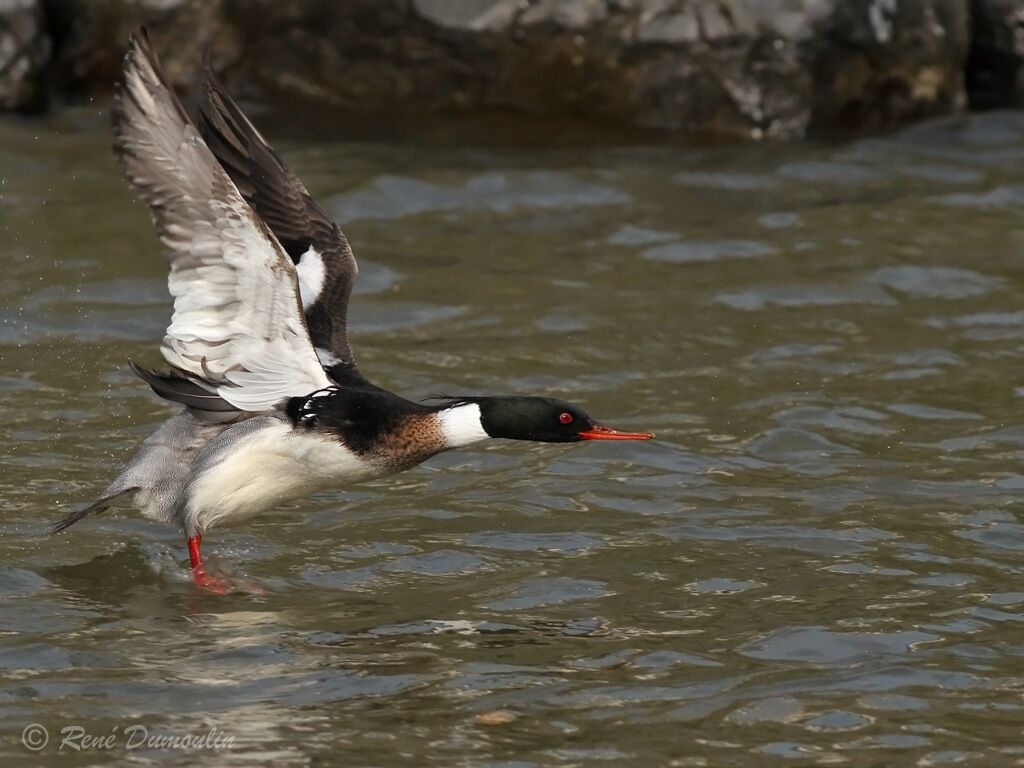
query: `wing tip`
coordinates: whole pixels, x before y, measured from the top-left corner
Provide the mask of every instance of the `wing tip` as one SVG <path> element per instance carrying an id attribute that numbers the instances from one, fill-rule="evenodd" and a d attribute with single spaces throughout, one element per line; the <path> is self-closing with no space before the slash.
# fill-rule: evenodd
<path id="1" fill-rule="evenodd" d="M 140 103 L 138 95 L 133 95 L 133 91 L 138 88 L 146 92 L 151 99 L 168 103 L 186 125 L 191 121 L 169 83 L 151 40 L 147 27 L 141 24 L 129 33 L 128 48 L 124 56 L 122 76 L 115 87 L 112 121 L 115 129 L 115 150 L 120 154 L 124 149 L 123 127 L 134 119 L 153 112 L 153 106 Z M 128 115 L 128 101 L 133 103 L 139 116 Z"/>
<path id="2" fill-rule="evenodd" d="M 152 71 L 157 81 L 163 84 L 162 70 L 147 28 L 141 24 L 129 33 L 128 48 L 124 57 L 124 76 L 119 84 L 119 91 L 125 88 L 128 78 L 133 72 L 139 72 L 144 66 Z"/>
<path id="3" fill-rule="evenodd" d="M 151 41 L 148 29 L 145 25 L 138 25 L 129 32 L 129 45 L 134 48 L 144 46 L 151 49 Z"/>

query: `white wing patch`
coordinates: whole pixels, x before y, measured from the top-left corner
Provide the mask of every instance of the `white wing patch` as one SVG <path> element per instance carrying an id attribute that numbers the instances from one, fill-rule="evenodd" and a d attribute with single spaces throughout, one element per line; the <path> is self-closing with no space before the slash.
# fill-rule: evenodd
<path id="1" fill-rule="evenodd" d="M 296 268 L 303 310 L 309 309 L 319 299 L 325 283 L 326 271 L 322 255 L 311 246 L 302 254 Z"/>
<path id="2" fill-rule="evenodd" d="M 314 348 L 315 353 L 323 368 L 330 368 L 342 362 L 332 351 L 319 347 Z"/>
<path id="3" fill-rule="evenodd" d="M 305 395 L 330 384 L 312 348 L 301 310 L 295 269 L 274 236 L 252 212 L 187 117 L 173 93 L 165 83 L 146 40 L 135 39 L 127 60 L 124 83 L 115 113 L 116 147 L 131 185 L 148 204 L 161 239 L 170 252 L 169 290 L 174 299 L 174 312 L 161 349 L 169 364 L 214 388 L 219 396 L 239 409 L 254 412 L 271 410 L 288 397 Z"/>

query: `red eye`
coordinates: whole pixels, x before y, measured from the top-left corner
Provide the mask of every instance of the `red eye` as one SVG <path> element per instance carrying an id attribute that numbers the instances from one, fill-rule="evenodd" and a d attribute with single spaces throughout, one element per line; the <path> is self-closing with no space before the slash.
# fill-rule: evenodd
<path id="1" fill-rule="evenodd" d="M 573 416 L 567 412 L 563 412 L 559 417 L 559 421 L 563 424 L 568 424 L 573 422 Z"/>

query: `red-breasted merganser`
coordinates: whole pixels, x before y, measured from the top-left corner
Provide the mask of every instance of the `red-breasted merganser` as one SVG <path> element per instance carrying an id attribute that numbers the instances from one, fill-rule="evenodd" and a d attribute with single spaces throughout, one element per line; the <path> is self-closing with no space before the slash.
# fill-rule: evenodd
<path id="1" fill-rule="evenodd" d="M 415 403 L 370 383 L 357 369 L 347 336 L 347 306 L 358 268 L 347 239 L 230 98 L 207 61 L 198 130 L 168 85 L 144 29 L 133 35 L 113 113 L 116 153 L 136 194 L 147 204 L 169 260 L 173 315 L 160 350 L 171 367 L 167 374 L 132 366 L 160 397 L 185 407 L 156 431 L 97 501 L 54 524 L 54 533 L 116 502 L 131 501 L 148 517 L 177 523 L 185 531 L 195 583 L 212 591 L 225 591 L 224 583 L 205 573 L 200 550 L 201 535 L 218 523 L 240 520 L 314 491 L 407 470 L 437 453 L 491 438 L 567 443 L 585 440 L 646 440 L 651 434 L 618 431 L 601 425 L 572 403 L 542 397 L 476 396 L 445 398 L 434 404 Z"/>

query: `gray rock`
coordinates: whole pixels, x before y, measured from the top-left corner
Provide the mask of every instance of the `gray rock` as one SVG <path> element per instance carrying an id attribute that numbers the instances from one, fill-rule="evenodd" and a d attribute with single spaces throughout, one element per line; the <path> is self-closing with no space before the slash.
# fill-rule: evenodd
<path id="1" fill-rule="evenodd" d="M 519 17 L 518 22 L 523 27 L 540 24 L 551 24 L 558 28 L 569 30 L 582 30 L 606 17 L 609 11 L 606 0 L 540 0 L 531 5 L 528 5 Z"/>
<path id="2" fill-rule="evenodd" d="M 653 14 L 643 14 L 640 19 L 636 38 L 642 43 L 689 44 L 696 43 L 700 38 L 700 25 L 696 12 L 684 10 L 680 12 Z"/>
<path id="3" fill-rule="evenodd" d="M 413 8 L 417 14 L 442 28 L 460 29 L 470 31 L 496 31 L 509 27 L 521 4 L 519 0 L 413 0 Z"/>
<path id="4" fill-rule="evenodd" d="M 36 111 L 45 107 L 47 97 L 44 87 L 45 70 L 50 58 L 51 41 L 46 24 L 44 9 L 40 0 L 0 0 L 0 109 L 19 111 Z"/>
<path id="5" fill-rule="evenodd" d="M 758 24 L 772 29 L 781 36 L 797 40 L 804 39 L 813 32 L 816 24 L 833 13 L 839 0 L 760 0 L 756 2 L 747 2 L 748 12 Z"/>

